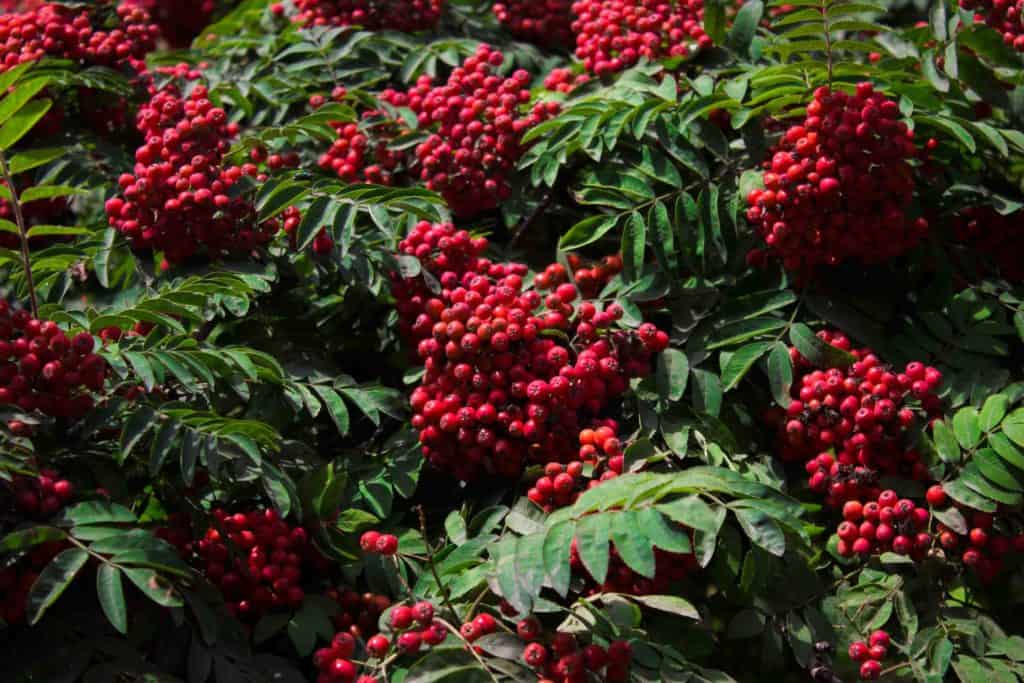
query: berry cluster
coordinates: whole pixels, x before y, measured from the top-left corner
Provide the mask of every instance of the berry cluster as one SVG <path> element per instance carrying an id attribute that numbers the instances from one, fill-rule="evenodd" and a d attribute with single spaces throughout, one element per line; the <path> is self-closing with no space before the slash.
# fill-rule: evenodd
<path id="1" fill-rule="evenodd" d="M 93 406 L 93 397 L 89 392 L 99 391 L 103 386 L 107 370 L 106 362 L 93 352 L 95 342 L 90 334 L 83 332 L 70 339 L 54 322 L 34 319 L 24 310 L 12 312 L 6 301 L 0 300 L 0 404 L 16 405 L 25 411 L 38 411 L 54 417 L 79 418 Z M 27 433 L 27 426 L 19 421 L 12 421 L 7 425 L 14 433 Z"/>
<path id="2" fill-rule="evenodd" d="M 55 470 L 43 470 L 37 477 L 21 476 L 15 476 L 10 484 L 11 491 L 14 497 L 14 505 L 18 512 L 30 518 L 47 518 L 53 515 L 70 502 L 74 495 L 74 488 L 71 482 L 60 477 Z"/>
<path id="3" fill-rule="evenodd" d="M 493 5 L 493 11 L 498 20 L 502 24 L 515 36 L 520 39 L 550 46 L 569 46 L 575 41 L 572 29 L 571 0 L 501 0 Z"/>
<path id="4" fill-rule="evenodd" d="M 377 634 L 379 618 L 382 613 L 392 606 L 391 599 L 386 595 L 370 593 L 360 593 L 350 589 L 329 589 L 326 593 L 327 597 L 335 601 L 339 607 L 339 611 L 333 618 L 333 622 L 336 629 L 347 632 L 357 638 L 367 639 Z"/>
<path id="5" fill-rule="evenodd" d="M 301 586 L 303 574 L 303 559 L 308 549 L 306 529 L 291 526 L 272 509 L 259 509 L 244 513 L 231 514 L 219 509 L 213 511 L 213 524 L 194 546 L 196 557 L 203 575 L 220 589 L 232 614 L 246 622 L 254 622 L 265 613 L 275 608 L 298 607 L 303 602 L 304 592 Z"/>
<path id="6" fill-rule="evenodd" d="M 1024 532 L 1019 532 L 1012 536 L 1000 532 L 994 525 L 995 521 L 994 515 L 958 506 L 967 526 L 967 533 L 962 535 L 941 523 L 937 524 L 935 532 L 939 544 L 947 557 L 957 556 L 964 565 L 973 569 L 982 582 L 991 582 L 1003 569 L 1004 557 L 1010 553 L 1024 554 Z M 946 509 L 950 501 L 941 484 L 934 484 L 926 493 L 927 502 L 935 509 Z"/>
<path id="7" fill-rule="evenodd" d="M 401 128 L 396 122 L 384 117 L 377 110 L 366 111 L 359 123 L 348 123 L 336 122 L 332 124 L 338 136 L 327 151 L 319 157 L 318 164 L 321 169 L 334 173 L 343 181 L 391 185 L 393 175 L 406 161 L 405 151 L 389 149 L 389 143 L 401 133 Z"/>
<path id="8" fill-rule="evenodd" d="M 582 429 L 579 435 L 579 460 L 573 460 L 566 464 L 552 462 L 545 465 L 544 473 L 527 492 L 528 498 L 548 512 L 574 503 L 583 490 L 595 487 L 602 482 L 616 477 L 622 473 L 624 462 L 622 445 L 616 434 L 617 425 L 614 420 L 606 419 L 595 429 Z M 589 465 L 589 473 L 585 467 Z"/>
<path id="9" fill-rule="evenodd" d="M 161 36 L 173 47 L 187 47 L 203 28 L 209 24 L 216 7 L 216 0 L 123 0 L 123 5 L 130 7 L 139 7 L 147 11 L 153 21 L 159 28 Z"/>
<path id="10" fill-rule="evenodd" d="M 389 626 L 397 635 L 394 642 L 382 634 L 373 635 L 365 639 L 365 649 L 370 659 L 385 660 L 394 649 L 400 655 L 414 655 L 424 646 L 436 646 L 445 641 L 448 634 L 447 628 L 440 622 L 434 619 L 434 605 L 424 601 L 411 606 L 399 605 L 392 608 L 389 617 Z M 344 631 L 336 634 L 330 646 L 319 650 L 314 654 L 313 661 L 319 672 L 317 683 L 352 683 L 358 674 L 359 664 L 353 660 L 359 635 Z M 377 679 L 369 675 L 359 676 L 358 683 L 375 683 Z"/>
<path id="11" fill-rule="evenodd" d="M 572 272 L 572 279 L 582 296 L 588 299 L 597 297 L 608 282 L 622 271 L 623 265 L 621 255 L 615 254 L 604 257 L 601 262 L 592 264 L 588 269 L 578 254 L 569 254 L 567 260 Z M 535 277 L 534 284 L 535 288 L 541 291 L 556 289 L 556 293 L 562 294 L 569 291 L 573 285 L 567 285 L 569 289 L 565 289 L 564 285 L 569 282 L 570 274 L 561 263 L 554 263 L 549 265 Z"/>
<path id="12" fill-rule="evenodd" d="M 887 656 L 890 643 L 890 636 L 885 630 L 878 630 L 871 633 L 867 642 L 859 640 L 852 642 L 847 653 L 854 662 L 860 663 L 859 675 L 862 680 L 875 680 L 879 678 L 882 670 L 881 661 Z"/>
<path id="13" fill-rule="evenodd" d="M 432 29 L 440 19 L 444 0 L 295 0 L 294 4 L 298 12 L 292 20 L 303 25 L 327 26 L 356 25 L 372 30 L 389 29 L 408 32 Z"/>
<path id="14" fill-rule="evenodd" d="M 591 76 L 586 73 L 574 74 L 571 68 L 554 68 L 545 78 L 543 84 L 546 90 L 568 94 L 578 87 L 590 81 Z"/>
<path id="15" fill-rule="evenodd" d="M 17 13 L 0 15 L 0 73 L 20 64 L 36 61 L 45 56 L 64 58 L 79 62 L 85 65 L 116 68 L 127 66 L 141 74 L 145 69 L 144 56 L 154 48 L 160 28 L 152 23 L 147 12 L 141 8 L 122 5 L 117 8 L 119 24 L 111 30 L 105 30 L 94 25 L 93 18 L 88 11 L 79 11 L 56 4 L 42 4 L 39 8 Z"/>
<path id="16" fill-rule="evenodd" d="M 632 649 L 628 642 L 623 640 L 612 641 L 606 648 L 594 643 L 582 647 L 573 634 L 557 631 L 547 644 L 540 642 L 541 630 L 540 623 L 531 617 L 517 624 L 517 633 L 522 640 L 529 641 L 523 650 L 522 659 L 525 664 L 536 671 L 539 680 L 548 681 L 553 680 L 566 681 L 600 680 L 609 683 L 629 681 L 629 671 L 632 658 Z"/>
<path id="17" fill-rule="evenodd" d="M 394 556 L 398 551 L 399 542 L 396 536 L 389 534 L 382 534 L 374 529 L 363 533 L 360 539 L 360 546 L 364 552 L 372 554 L 379 554 L 385 556 Z"/>
<path id="18" fill-rule="evenodd" d="M 963 210 L 953 223 L 954 235 L 956 239 L 991 259 L 1002 276 L 1009 280 L 1016 282 L 1024 280 L 1024 212 L 1018 211 L 1005 216 L 986 206 L 968 208 Z"/>
<path id="19" fill-rule="evenodd" d="M 237 124 L 228 124 L 226 111 L 210 103 L 205 86 L 196 85 L 188 97 L 183 97 L 173 85 L 155 93 L 137 115 L 136 127 L 144 135 L 145 143 L 136 150 L 134 173 L 123 174 L 119 180 L 123 195 L 106 201 L 106 210 L 110 224 L 121 232 L 139 249 L 158 249 L 164 252 L 164 267 L 184 261 L 202 247 L 215 256 L 234 251 L 248 251 L 271 240 L 277 223 L 257 225 L 254 207 L 246 198 L 231 195 L 231 187 L 246 173 L 257 176 L 256 165 L 224 166 L 223 157 L 229 148 L 229 138 L 237 132 Z"/>
<path id="20" fill-rule="evenodd" d="M 492 72 L 504 62 L 504 54 L 482 43 L 474 54 L 452 71 L 445 85 L 435 85 L 431 77 L 423 75 L 407 93 L 387 89 L 380 96 L 393 106 L 410 108 L 418 117 L 420 128 L 433 133 L 415 149 L 420 176 L 428 188 L 440 192 L 457 215 L 470 216 L 494 208 L 512 193 L 508 178 L 525 149 L 520 140 L 529 128 L 557 113 L 559 106 L 556 102 L 538 103 L 524 115 L 520 109 L 529 102 L 531 76 L 524 70 L 517 70 L 510 78 L 501 78 Z"/>
<path id="21" fill-rule="evenodd" d="M 571 26 L 576 36 L 576 55 L 583 63 L 586 70 L 601 77 L 629 68 L 642 59 L 654 61 L 667 57 L 687 57 L 712 45 L 712 40 L 703 30 L 704 0 L 576 0 L 571 7 L 576 17 Z"/>
<path id="22" fill-rule="evenodd" d="M 842 510 L 844 520 L 837 529 L 839 554 L 846 557 L 857 555 L 862 557 L 888 551 L 901 555 L 908 555 L 915 560 L 922 560 L 931 546 L 932 536 L 927 532 L 930 516 L 928 509 L 918 506 L 912 499 L 900 498 L 894 490 L 884 490 L 879 493 L 875 499 L 863 504 L 859 501 L 851 500 L 845 503 Z"/>
<path id="23" fill-rule="evenodd" d="M 999 32 L 1005 44 L 1020 52 L 1024 52 L 1024 24 L 1021 19 L 1024 14 L 1024 0 L 960 0 L 959 4 L 964 10 L 975 11 L 975 22 L 984 23 Z"/>
<path id="24" fill-rule="evenodd" d="M 516 477 L 525 462 L 560 462 L 577 449 L 580 429 L 600 418 L 608 403 L 626 391 L 629 378 L 648 373 L 651 354 L 665 349 L 669 338 L 652 326 L 648 334 L 609 329 L 622 315 L 622 308 L 614 303 L 601 312 L 589 301 L 574 307 L 575 288 L 561 289 L 544 297 L 523 287 L 527 266 L 518 263 L 496 264 L 481 256 L 488 243 L 450 225 L 420 222 L 400 244 L 401 255 L 416 257 L 438 287 L 433 291 L 423 277 L 404 279 L 395 274 L 393 284 L 403 337 L 413 344 L 425 370 L 420 386 L 412 392 L 413 426 L 418 430 L 424 454 L 435 466 L 468 480 L 483 471 Z"/>
<path id="25" fill-rule="evenodd" d="M 907 213 L 915 188 L 911 160 L 917 155 L 911 130 L 899 119 L 898 103 L 873 90 L 871 83 L 859 83 L 854 95 L 818 87 L 801 124 L 790 127 L 775 146 L 771 158 L 764 162 L 764 189 L 754 189 L 748 196 L 747 217 L 767 244 L 767 250 L 753 250 L 747 260 L 758 265 L 770 256 L 780 259 L 787 270 L 807 270 L 819 264 L 835 265 L 850 259 L 872 264 L 885 261 L 914 247 L 929 229 L 924 218 L 912 219 Z"/>
<path id="26" fill-rule="evenodd" d="M 902 373 L 885 365 L 869 348 L 854 349 L 849 339 L 841 333 L 822 331 L 817 336 L 825 342 L 852 355 L 856 360 L 846 369 L 817 370 L 794 348 L 789 349 L 795 372 L 791 402 L 785 411 L 771 411 L 769 420 L 776 423 L 780 433 L 780 456 L 787 461 L 805 462 L 812 490 L 827 494 L 826 503 L 835 506 L 866 494 L 875 483 L 875 473 L 907 474 L 916 479 L 926 480 L 929 474 L 916 452 L 906 447 L 906 431 L 917 415 L 917 405 L 929 416 L 937 416 L 941 410 L 941 402 L 934 392 L 942 380 L 941 372 L 918 362 L 909 362 Z"/>

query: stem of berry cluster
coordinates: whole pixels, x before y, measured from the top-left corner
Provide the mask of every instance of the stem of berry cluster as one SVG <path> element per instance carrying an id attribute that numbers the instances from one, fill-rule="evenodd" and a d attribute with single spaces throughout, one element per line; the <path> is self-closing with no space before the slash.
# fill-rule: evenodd
<path id="1" fill-rule="evenodd" d="M 20 242 L 23 265 L 29 296 L 32 314 L 34 318 L 38 318 L 38 304 L 31 265 L 28 238 L 28 229 L 23 214 L 17 191 L 10 173 L 5 155 L 0 150 L 0 171 L 9 191 L 16 224 L 19 230 Z"/>
<path id="2" fill-rule="evenodd" d="M 447 585 L 443 583 L 435 565 L 433 548 L 430 545 L 427 533 L 426 516 L 423 506 L 418 506 L 417 509 L 420 524 L 421 532 L 426 550 L 426 560 L 435 581 L 441 594 L 443 604 L 453 617 L 458 618 L 458 614 L 451 603 L 450 598 L 450 590 Z"/>

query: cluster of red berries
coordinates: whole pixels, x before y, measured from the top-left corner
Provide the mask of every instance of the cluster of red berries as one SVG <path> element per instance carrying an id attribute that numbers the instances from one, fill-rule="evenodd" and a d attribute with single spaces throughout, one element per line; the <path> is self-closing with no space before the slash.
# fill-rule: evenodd
<path id="1" fill-rule="evenodd" d="M 888 551 L 901 555 L 908 555 L 915 560 L 922 560 L 931 546 L 932 537 L 928 532 L 930 514 L 928 508 L 920 507 L 911 499 L 900 498 L 894 490 L 884 490 L 878 494 L 876 499 L 863 504 L 855 500 L 847 501 L 843 506 L 842 512 L 844 520 L 837 529 L 839 554 L 845 557 L 858 555 L 862 557 Z"/>
<path id="2" fill-rule="evenodd" d="M 326 591 L 326 596 L 336 602 L 339 608 L 338 613 L 332 618 L 335 628 L 339 631 L 345 631 L 357 638 L 366 639 L 376 635 L 379 630 L 379 616 L 391 606 L 391 599 L 386 595 L 367 592 L 361 594 L 354 590 L 348 589 L 331 589 Z"/>
<path id="3" fill-rule="evenodd" d="M 50 541 L 33 547 L 25 556 L 12 565 L 0 567 L 0 618 L 8 625 L 16 625 L 24 622 L 28 595 L 43 569 L 52 561 L 55 556 L 67 547 L 67 543 L 63 541 Z"/>
<path id="4" fill-rule="evenodd" d="M 1024 23 L 1022 19 L 1024 15 L 1024 0 L 960 0 L 959 4 L 964 10 L 975 11 L 975 22 L 984 23 L 999 32 L 1005 44 L 1020 52 L 1024 52 Z"/>
<path id="5" fill-rule="evenodd" d="M 294 4 L 298 12 L 292 20 L 303 25 L 326 26 L 357 25 L 371 30 L 390 29 L 407 32 L 412 32 L 431 29 L 436 25 L 440 18 L 443 7 L 443 0 L 295 0 Z"/>
<path id="6" fill-rule="evenodd" d="M 501 0 L 493 5 L 493 11 L 498 20 L 502 24 L 517 38 L 550 46 L 570 46 L 574 41 L 572 27 L 571 0 Z"/>
<path id="7" fill-rule="evenodd" d="M 860 664 L 859 676 L 863 680 L 874 680 L 878 679 L 882 671 L 881 661 L 887 656 L 890 643 L 890 636 L 885 630 L 878 630 L 871 633 L 867 642 L 859 640 L 851 643 L 848 650 L 851 660 Z"/>
<path id="8" fill-rule="evenodd" d="M 202 573 L 210 581 L 219 587 L 225 598 L 228 610 L 242 621 L 253 622 L 265 613 L 276 608 L 295 608 L 302 604 L 305 595 L 302 586 L 304 556 L 308 553 L 307 532 L 301 527 L 292 527 L 272 509 L 259 509 L 244 513 L 231 514 L 217 508 L 212 514 L 214 523 L 193 546 Z"/>
<path id="9" fill-rule="evenodd" d="M 874 90 L 870 83 L 861 82 L 853 95 L 823 87 L 816 89 L 803 123 L 790 127 L 775 146 L 771 158 L 764 162 L 764 188 L 749 192 L 747 216 L 767 245 L 767 250 L 753 250 L 747 260 L 758 266 L 770 256 L 780 259 L 787 270 L 806 270 L 820 264 L 834 265 L 851 259 L 867 263 L 881 263 L 914 247 L 928 231 L 928 222 L 922 218 L 914 219 L 907 214 L 915 186 L 911 161 L 917 155 L 912 132 L 899 118 L 899 104 Z"/>
<path id="10" fill-rule="evenodd" d="M 495 263 L 481 256 L 488 243 L 450 225 L 420 222 L 399 245 L 402 255 L 416 257 L 439 288 L 433 291 L 424 277 L 404 279 L 394 274 L 393 284 L 402 335 L 414 346 L 425 371 L 420 385 L 411 393 L 412 424 L 419 432 L 424 454 L 435 466 L 468 480 L 483 471 L 516 477 L 525 462 L 561 462 L 577 449 L 580 429 L 598 419 L 610 401 L 627 390 L 629 378 L 649 373 L 650 355 L 666 349 L 669 337 L 652 326 L 647 335 L 608 328 L 624 314 L 620 306 L 611 303 L 604 312 L 588 301 L 574 307 L 575 287 L 562 287 L 545 297 L 533 290 L 524 290 L 525 264 Z"/>
<path id="11" fill-rule="evenodd" d="M 227 112 L 209 102 L 205 86 L 196 85 L 188 97 L 183 98 L 175 86 L 170 85 L 155 94 L 138 112 L 136 126 L 145 138 L 145 143 L 136 150 L 134 173 L 123 174 L 118 180 L 123 194 L 107 201 L 106 210 L 110 224 L 126 236 L 135 248 L 163 250 L 165 267 L 184 261 L 202 247 L 215 256 L 234 251 L 248 251 L 269 241 L 278 224 L 256 225 L 255 208 L 245 197 L 231 197 L 231 188 L 244 174 L 259 175 L 256 165 L 224 166 L 223 157 L 230 147 L 229 138 L 237 133 L 238 126 L 227 122 Z"/>
<path id="12" fill-rule="evenodd" d="M 26 476 L 15 476 L 10 483 L 10 487 L 16 510 L 23 515 L 32 518 L 46 518 L 52 516 L 71 501 L 74 495 L 74 488 L 71 482 L 62 478 L 56 471 L 47 469 L 42 471 L 39 476 L 32 477 Z"/>
<path id="13" fill-rule="evenodd" d="M 24 310 L 12 312 L 7 302 L 0 299 L 0 404 L 16 405 L 26 412 L 37 410 L 50 416 L 76 418 L 80 417 L 93 407 L 93 397 L 89 392 L 99 391 L 103 386 L 107 370 L 106 362 L 93 352 L 95 342 L 90 334 L 83 332 L 70 339 L 54 322 L 34 319 Z M 27 433 L 27 426 L 19 421 L 11 421 L 7 426 L 15 433 Z"/>
<path id="14" fill-rule="evenodd" d="M 399 542 L 396 536 L 389 534 L 383 534 L 374 530 L 364 532 L 360 538 L 360 546 L 363 551 L 370 554 L 379 554 L 385 556 L 394 556 L 398 551 Z"/>
<path id="15" fill-rule="evenodd" d="M 458 216 L 469 216 L 494 208 L 512 193 L 508 178 L 525 149 L 520 140 L 529 128 L 557 113 L 559 105 L 554 102 L 536 104 L 525 115 L 520 111 L 530 100 L 530 73 L 520 69 L 505 79 L 492 73 L 504 60 L 504 54 L 482 43 L 474 54 L 452 71 L 445 85 L 435 85 L 431 76 L 422 75 L 408 92 L 399 92 L 389 89 L 382 93 L 381 98 L 395 107 L 409 107 L 418 117 L 420 129 L 434 132 L 415 149 L 420 176 L 428 188 L 439 192 Z"/>
<path id="16" fill-rule="evenodd" d="M 448 634 L 447 628 L 440 622 L 434 619 L 434 606 L 424 600 L 411 606 L 399 605 L 392 608 L 389 617 L 390 628 L 398 635 L 393 643 L 387 636 L 380 634 L 372 635 L 365 640 L 365 650 L 371 659 L 384 660 L 395 649 L 399 655 L 414 655 L 425 645 L 434 646 L 444 643 Z M 313 661 L 319 672 L 317 683 L 351 683 L 356 680 L 359 665 L 353 660 L 358 636 L 345 630 L 336 634 L 329 647 L 318 650 L 314 655 Z M 378 679 L 368 674 L 358 677 L 358 683 L 373 683 Z"/>
<path id="17" fill-rule="evenodd" d="M 992 208 L 987 206 L 966 208 L 953 220 L 954 238 L 990 258 L 1002 276 L 1009 280 L 1016 282 L 1024 280 L 1024 212 L 1018 211 L 1006 216 L 1000 214 Z"/>
<path id="18" fill-rule="evenodd" d="M 94 25 L 93 18 L 88 11 L 80 11 L 56 4 L 42 4 L 38 8 L 18 13 L 0 15 L 0 73 L 22 63 L 37 61 L 45 56 L 65 58 L 91 66 L 105 66 L 114 68 L 128 66 L 140 74 L 146 69 L 143 60 L 148 52 L 154 49 L 160 28 L 152 23 L 147 12 L 141 8 L 123 5 L 116 8 L 120 25 L 110 30 L 104 30 Z"/>
<path id="19" fill-rule="evenodd" d="M 546 90 L 568 94 L 580 86 L 590 81 L 591 75 L 586 73 L 574 74 L 573 70 L 569 68 L 555 68 L 545 77 L 543 85 Z"/>
<path id="20" fill-rule="evenodd" d="M 536 671 L 539 681 L 563 681 L 567 683 L 589 680 L 599 680 L 609 683 L 617 683 L 628 681 L 633 649 L 626 640 L 614 640 L 606 648 L 594 643 L 582 647 L 574 635 L 563 632 L 556 632 L 547 644 L 540 642 L 541 626 L 535 618 L 531 617 L 517 624 L 517 634 L 523 640 L 528 642 L 522 653 L 522 659 L 525 664 Z"/>
<path id="21" fill-rule="evenodd" d="M 991 514 L 958 506 L 963 517 L 967 523 L 967 533 L 962 535 L 941 523 L 937 524 L 935 532 L 939 544 L 948 558 L 956 554 L 964 565 L 974 570 L 981 581 L 986 583 L 992 581 L 1003 569 L 1005 556 L 1010 553 L 1024 554 L 1024 531 L 1018 531 L 1013 537 L 994 528 L 995 517 Z M 949 499 L 941 484 L 935 484 L 927 490 L 926 497 L 928 502 L 934 509 L 943 509 L 949 505 Z"/>
<path id="22" fill-rule="evenodd" d="M 581 493 L 621 474 L 624 466 L 623 447 L 617 436 L 617 425 L 614 420 L 605 418 L 595 429 L 586 428 L 579 432 L 579 459 L 566 463 L 552 462 L 545 465 L 543 474 L 527 492 L 528 498 L 548 512 L 574 503 Z"/>
<path id="23" fill-rule="evenodd" d="M 334 173 L 343 181 L 391 185 L 393 176 L 406 161 L 405 151 L 389 149 L 389 144 L 402 130 L 396 122 L 383 116 L 378 111 L 372 110 L 364 113 L 359 123 L 332 122 L 338 136 L 329 149 L 319 157 L 318 164 L 321 169 Z"/>
<path id="24" fill-rule="evenodd" d="M 576 36 L 576 55 L 583 63 L 586 70 L 601 77 L 629 68 L 642 59 L 654 61 L 667 57 L 687 57 L 714 44 L 703 28 L 704 0 L 576 0 L 571 7 L 576 17 L 571 26 Z"/>
<path id="25" fill-rule="evenodd" d="M 623 265 L 621 254 L 613 254 L 605 257 L 598 263 L 594 263 L 588 268 L 579 254 L 569 254 L 567 258 L 571 273 L 572 280 L 584 299 L 596 298 L 611 279 L 622 271 Z M 541 291 L 555 289 L 559 292 L 567 292 L 562 286 L 569 282 L 570 274 L 561 263 L 552 263 L 536 276 L 534 282 L 535 288 Z"/>
<path id="26" fill-rule="evenodd" d="M 847 369 L 818 370 L 794 348 L 789 349 L 795 372 L 791 402 L 786 409 L 769 411 L 768 418 L 779 428 L 781 445 L 780 456 L 787 461 L 805 462 L 812 490 L 827 494 L 826 503 L 836 506 L 866 494 L 874 484 L 873 473 L 906 474 L 915 479 L 928 480 L 928 472 L 917 453 L 906 446 L 906 432 L 918 413 L 914 402 L 929 418 L 941 414 L 941 401 L 935 392 L 942 379 L 940 371 L 917 362 L 908 363 L 902 373 L 885 365 L 869 348 L 855 349 L 843 333 L 822 331 L 816 335 L 823 341 L 850 354 L 856 359 Z"/>
<path id="27" fill-rule="evenodd" d="M 122 4 L 129 7 L 139 7 L 147 11 L 153 21 L 159 28 L 161 36 L 173 47 L 187 47 L 191 42 L 209 23 L 216 8 L 216 0 L 123 0 Z"/>

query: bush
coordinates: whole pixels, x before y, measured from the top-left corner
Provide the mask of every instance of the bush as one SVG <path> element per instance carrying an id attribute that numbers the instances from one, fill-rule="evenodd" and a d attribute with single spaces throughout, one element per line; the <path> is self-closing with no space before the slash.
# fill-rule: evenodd
<path id="1" fill-rule="evenodd" d="M 1021 3 L 806 0 L 719 2 L 696 0 L 244 0 L 106 0 L 94 3 L 0 2 L 0 548 L 0 669 L 2 681 L 421 683 L 731 681 L 1024 681 L 1024 287 L 1024 28 Z"/>

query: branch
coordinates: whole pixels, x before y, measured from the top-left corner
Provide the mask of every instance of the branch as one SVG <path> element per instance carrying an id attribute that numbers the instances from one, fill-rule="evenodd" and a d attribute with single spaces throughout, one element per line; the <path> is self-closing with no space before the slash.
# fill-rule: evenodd
<path id="1" fill-rule="evenodd" d="M 20 236 L 20 242 L 23 265 L 33 318 L 38 318 L 38 304 L 31 264 L 28 239 L 28 229 L 23 214 L 17 191 L 9 171 L 5 155 L 0 150 L 0 171 L 11 195 L 11 202 Z"/>

